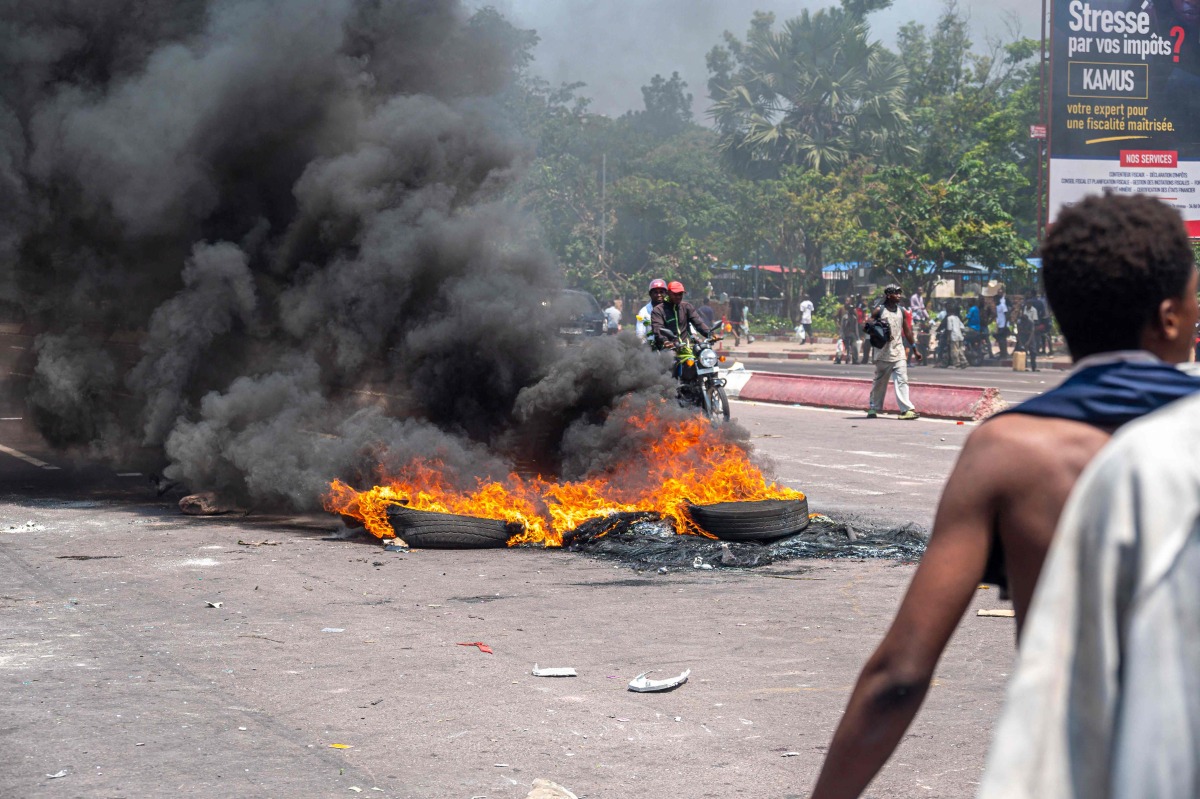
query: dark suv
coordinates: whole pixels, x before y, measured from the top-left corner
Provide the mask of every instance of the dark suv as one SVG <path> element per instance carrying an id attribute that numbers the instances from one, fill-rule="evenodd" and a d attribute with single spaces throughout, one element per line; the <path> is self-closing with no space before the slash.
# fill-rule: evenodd
<path id="1" fill-rule="evenodd" d="M 606 330 L 606 319 L 597 300 L 590 293 L 574 290 L 562 290 L 559 296 L 553 303 L 553 310 L 557 322 L 559 336 L 568 341 L 573 341 L 589 336 L 602 336 Z"/>

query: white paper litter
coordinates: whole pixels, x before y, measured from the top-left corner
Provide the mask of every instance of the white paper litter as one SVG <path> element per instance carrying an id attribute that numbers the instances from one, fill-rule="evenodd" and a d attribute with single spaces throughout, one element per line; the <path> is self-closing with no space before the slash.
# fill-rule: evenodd
<path id="1" fill-rule="evenodd" d="M 532 672 L 532 676 L 543 677 L 573 677 L 577 676 L 576 669 L 569 667 L 558 667 L 541 669 L 535 662 Z"/>
<path id="2" fill-rule="evenodd" d="M 628 690 L 636 692 L 652 692 L 669 690 L 685 683 L 690 675 L 690 668 L 674 678 L 662 680 L 651 680 L 646 678 L 650 671 L 637 675 L 628 685 Z"/>

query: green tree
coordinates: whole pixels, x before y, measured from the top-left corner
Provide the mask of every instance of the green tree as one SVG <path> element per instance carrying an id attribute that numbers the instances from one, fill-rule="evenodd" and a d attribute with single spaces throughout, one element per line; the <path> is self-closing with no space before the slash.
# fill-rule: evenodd
<path id="1" fill-rule="evenodd" d="M 786 165 L 800 165 L 825 173 L 841 169 L 857 156 L 890 161 L 905 153 L 903 138 L 909 122 L 905 108 L 907 75 L 902 62 L 879 43 L 870 41 L 868 25 L 860 15 L 837 7 L 810 12 L 806 10 L 776 31 L 771 14 L 755 14 L 745 44 L 727 32 L 724 47 L 717 47 L 708 54 L 710 96 L 715 101 L 710 111 L 720 136 L 718 147 L 740 173 L 751 176 L 775 176 Z"/>
<path id="2" fill-rule="evenodd" d="M 904 167 L 889 167 L 867 177 L 861 189 L 861 218 L 867 234 L 857 245 L 871 262 L 878 277 L 930 291 L 948 263 L 976 262 L 991 268 L 1017 263 L 1029 252 L 1029 242 L 1018 234 L 1011 214 L 1005 209 L 1006 188 L 1024 181 L 1013 164 L 992 164 L 968 158 L 950 178 L 937 180 Z"/>

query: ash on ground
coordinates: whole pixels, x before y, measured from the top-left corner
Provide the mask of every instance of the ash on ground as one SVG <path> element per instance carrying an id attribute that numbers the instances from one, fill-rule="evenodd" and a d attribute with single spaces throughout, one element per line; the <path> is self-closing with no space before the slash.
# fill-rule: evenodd
<path id="1" fill-rule="evenodd" d="M 692 535 L 678 535 L 672 519 L 648 512 L 614 514 L 591 520 L 564 535 L 563 549 L 616 560 L 637 568 L 685 567 L 699 569 L 752 568 L 786 560 L 802 558 L 848 558 L 855 559 L 878 558 L 906 561 L 918 561 L 925 551 L 928 533 L 913 523 L 890 527 L 853 519 L 840 520 L 821 515 L 814 516 L 806 529 L 795 535 L 764 543 L 719 541 Z"/>

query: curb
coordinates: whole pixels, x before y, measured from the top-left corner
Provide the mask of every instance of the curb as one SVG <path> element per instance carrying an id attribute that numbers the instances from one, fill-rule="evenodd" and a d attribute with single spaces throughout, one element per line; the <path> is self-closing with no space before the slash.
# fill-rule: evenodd
<path id="1" fill-rule="evenodd" d="M 765 372 L 752 372 L 738 393 L 738 399 L 743 400 L 866 411 L 872 381 L 868 379 L 799 375 Z M 927 417 L 969 421 L 982 420 L 1007 407 L 998 389 L 909 382 L 910 396 L 919 413 Z M 891 391 L 885 397 L 884 412 L 900 412 Z"/>

